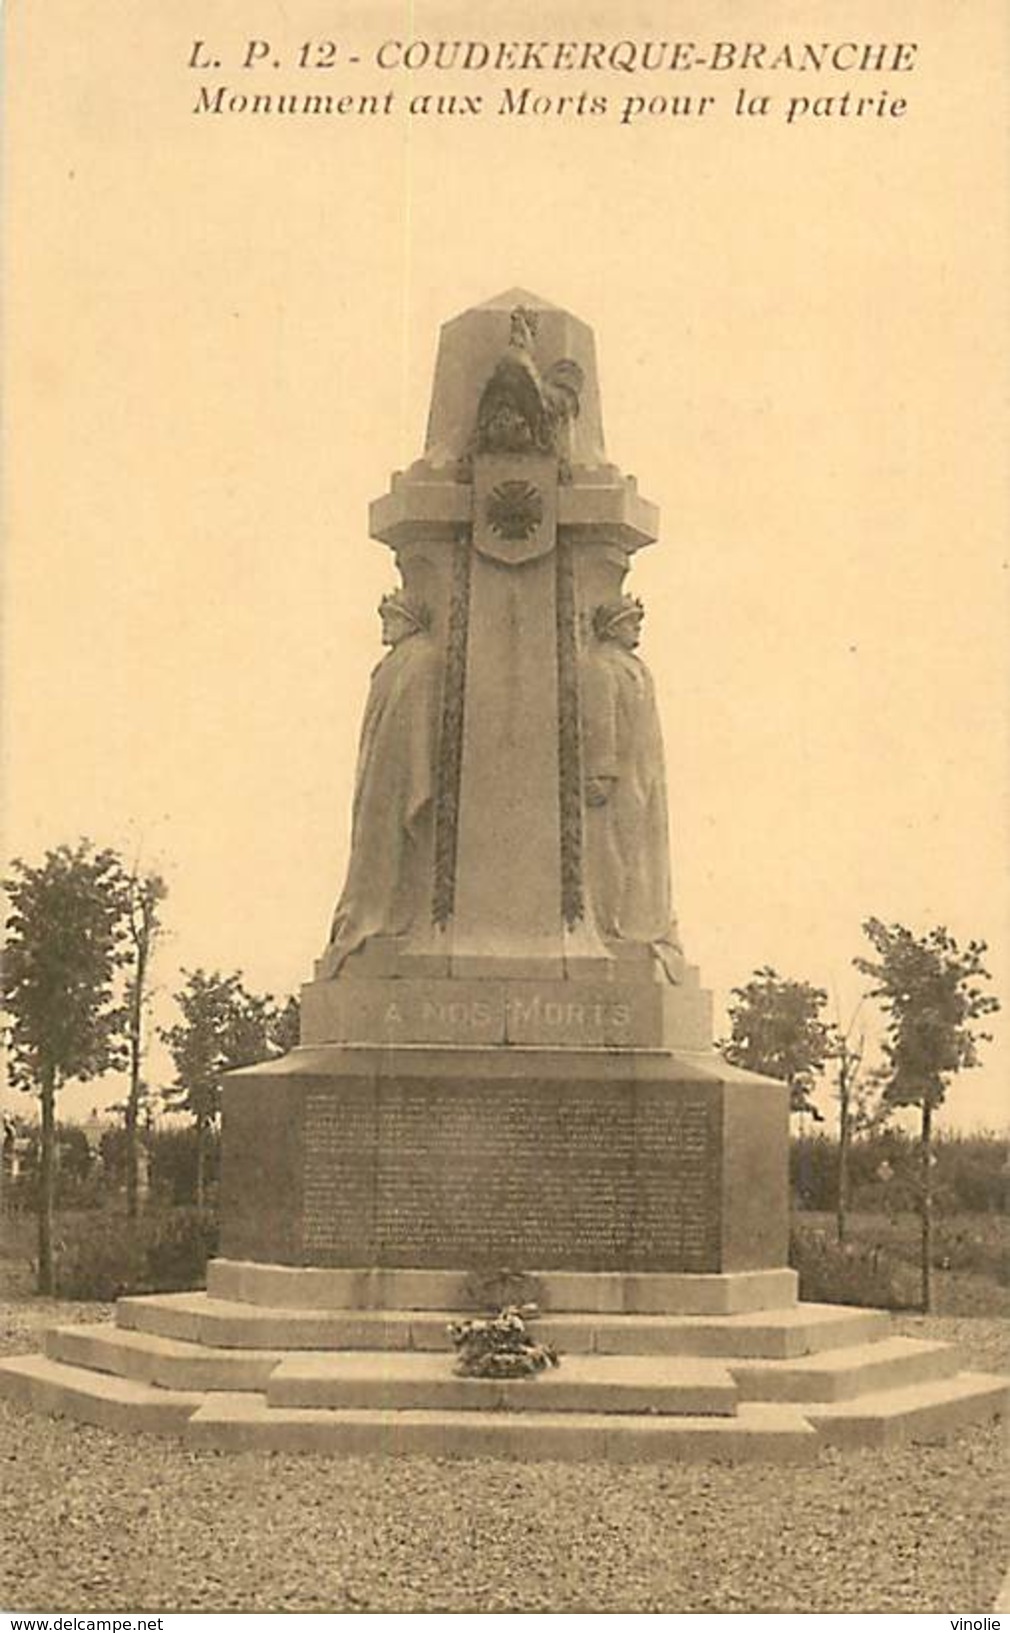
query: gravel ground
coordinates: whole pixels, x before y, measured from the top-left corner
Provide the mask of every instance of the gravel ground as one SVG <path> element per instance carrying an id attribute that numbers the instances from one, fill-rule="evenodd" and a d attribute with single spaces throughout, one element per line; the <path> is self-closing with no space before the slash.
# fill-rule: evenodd
<path id="1" fill-rule="evenodd" d="M 964 1432 L 949 1444 L 843 1454 L 825 1448 L 811 1467 L 680 1465 L 628 1467 L 478 1463 L 193 1452 L 168 1439 L 116 1436 L 94 1427 L 33 1415 L 0 1400 L 0 1606 L 29 1611 L 719 1612 L 984 1612 L 993 1605 L 1006 1566 L 1004 1437 L 996 1425 Z M 895 1330 L 955 1341 L 975 1369 L 1010 1370 L 1008 1330 L 1000 1320 L 960 1316 L 902 1317 Z M 0 1308 L 2 1347 L 9 1351 L 36 1348 L 39 1329 L 57 1320 L 94 1320 L 105 1308 L 19 1299 Z"/>

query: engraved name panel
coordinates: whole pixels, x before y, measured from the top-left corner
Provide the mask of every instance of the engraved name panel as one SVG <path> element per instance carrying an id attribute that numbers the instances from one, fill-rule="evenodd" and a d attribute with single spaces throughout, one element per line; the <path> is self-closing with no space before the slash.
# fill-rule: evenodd
<path id="1" fill-rule="evenodd" d="M 477 1090 L 442 1090 L 434 1100 L 429 1086 L 404 1087 L 382 1098 L 377 1218 L 383 1256 L 389 1263 L 474 1264 L 541 1266 L 564 1261 L 578 1267 L 616 1259 L 624 1250 L 632 1196 L 633 1158 L 630 1124 L 624 1106 L 603 1092 L 588 1094 L 504 1083 Z"/>
<path id="2" fill-rule="evenodd" d="M 363 1082 L 342 1085 L 340 1094 L 309 1091 L 305 1103 L 305 1149 L 303 1183 L 302 1240 L 309 1256 L 335 1254 L 334 1263 L 368 1263 L 375 1253 L 375 1172 L 377 1145 L 377 1106 L 373 1085 Z"/>
<path id="3" fill-rule="evenodd" d="M 317 1262 L 427 1266 L 705 1271 L 718 1268 L 720 1219 L 718 1098 L 631 1084 L 498 1082 L 447 1086 L 425 1081 L 384 1081 L 379 1085 L 347 1085 L 338 1096 L 310 1093 L 307 1100 L 303 1241 Z"/>
<path id="4" fill-rule="evenodd" d="M 635 1214 L 631 1264 L 637 1269 L 672 1268 L 700 1273 L 718 1265 L 720 1223 L 721 1136 L 718 1101 L 689 1094 L 673 1097 L 642 1088 L 637 1097 Z"/>

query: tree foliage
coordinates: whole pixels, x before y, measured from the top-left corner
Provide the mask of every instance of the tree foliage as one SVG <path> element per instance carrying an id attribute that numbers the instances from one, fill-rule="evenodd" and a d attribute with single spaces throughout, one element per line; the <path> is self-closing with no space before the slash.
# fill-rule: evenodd
<path id="1" fill-rule="evenodd" d="M 186 983 L 175 995 L 183 1020 L 161 1032 L 172 1055 L 176 1073 L 174 1084 L 164 1092 L 165 1103 L 171 1108 L 186 1111 L 193 1117 L 197 1132 L 197 1205 L 203 1206 L 206 1135 L 220 1114 L 222 1081 L 227 1072 L 285 1053 L 291 1028 L 293 998 L 279 1008 L 272 996 L 248 992 L 238 971 L 226 975 L 201 969 L 184 973 Z"/>
<path id="2" fill-rule="evenodd" d="M 879 1000 L 886 1016 L 884 1097 L 889 1106 L 928 1105 L 934 1108 L 942 1103 L 951 1078 L 961 1070 L 978 1064 L 980 1044 L 990 1036 L 972 1023 L 999 1009 L 999 1000 L 979 984 L 991 978 L 982 961 L 987 949 L 983 941 L 970 941 L 963 951 L 943 926 L 917 937 L 904 926 L 870 918 L 862 926 L 877 955 L 875 959 L 857 958 L 854 965 L 873 982 L 869 995 Z"/>
<path id="3" fill-rule="evenodd" d="M 224 975 L 199 969 L 183 973 L 186 983 L 174 996 L 183 1018 L 176 1025 L 163 1029 L 162 1035 L 172 1055 L 176 1073 L 175 1083 L 164 1092 L 168 1106 L 187 1111 L 199 1125 L 215 1121 L 219 1113 L 222 1078 L 228 1071 L 261 1061 L 273 1054 L 272 1029 L 275 1014 L 272 997 L 252 994 L 245 989 L 240 972 Z"/>
<path id="4" fill-rule="evenodd" d="M 284 1004 L 276 1009 L 271 1028 L 271 1041 L 276 1053 L 285 1054 L 299 1045 L 300 1039 L 300 1002 L 297 996 L 291 995 Z"/>
<path id="5" fill-rule="evenodd" d="M 52 1230 L 56 1147 L 56 1095 L 66 1080 L 91 1078 L 124 1064 L 123 1038 L 124 1014 L 116 981 L 126 957 L 122 863 L 117 854 L 83 839 L 75 846 L 63 845 L 46 853 L 42 863 L 33 866 L 16 859 L 4 887 L 9 901 L 2 988 L 11 1079 L 20 1090 L 39 1095 L 41 1110 L 41 1154 L 39 1182 L 39 1291 L 50 1292 L 53 1286 Z"/>
<path id="6" fill-rule="evenodd" d="M 5 886 L 10 906 L 4 957 L 3 994 L 12 1081 L 23 1090 L 37 1094 L 47 1081 L 57 1089 L 68 1079 L 89 1079 L 124 1063 L 122 1031 L 124 1016 L 115 978 L 126 957 L 120 857 L 110 849 L 96 850 L 89 840 L 82 840 L 74 847 L 64 845 L 48 852 L 37 867 L 15 859 Z"/>
<path id="7" fill-rule="evenodd" d="M 808 983 L 785 979 L 769 966 L 758 969 L 746 986 L 733 989 L 729 1013 L 731 1029 L 729 1038 L 717 1044 L 728 1063 L 780 1080 L 789 1084 L 791 1111 L 810 1113 L 818 1122 L 823 1119 L 810 1098 L 828 1058 L 834 1053 L 836 1045 L 834 1030 L 821 1016 L 827 1002 L 827 992 Z"/>
<path id="8" fill-rule="evenodd" d="M 990 1036 L 974 1024 L 999 1008 L 999 1001 L 980 984 L 991 978 L 983 963 L 987 944 L 973 939 L 963 951 L 943 925 L 917 937 L 904 926 L 870 918 L 862 925 L 877 958 L 855 958 L 855 966 L 871 980 L 870 996 L 879 1000 L 887 1021 L 884 1043 L 884 1100 L 890 1107 L 917 1105 L 921 1111 L 919 1205 L 921 1220 L 921 1279 L 923 1311 L 928 1312 L 931 1304 L 933 1183 L 933 1111 L 942 1103 L 951 1079 L 960 1071 L 978 1064 L 980 1043 Z"/>

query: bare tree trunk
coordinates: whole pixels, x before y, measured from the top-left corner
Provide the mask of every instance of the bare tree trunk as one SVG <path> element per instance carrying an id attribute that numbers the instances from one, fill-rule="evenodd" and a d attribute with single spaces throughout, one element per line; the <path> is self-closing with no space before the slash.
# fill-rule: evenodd
<path id="1" fill-rule="evenodd" d="M 932 1105 L 927 1096 L 923 1098 L 922 1108 L 920 1155 L 921 1166 L 920 1187 L 921 1229 L 921 1300 L 923 1314 L 929 1314 L 932 1306 L 933 1204 L 932 1185 Z"/>
<path id="2" fill-rule="evenodd" d="M 51 1294 L 54 1290 L 53 1241 L 54 1185 L 56 1152 L 55 1075 L 51 1069 L 46 1073 L 41 1086 L 41 1124 L 38 1205 L 38 1264 L 37 1287 L 40 1294 Z"/>
<path id="3" fill-rule="evenodd" d="M 126 1189 L 127 1217 L 135 1219 L 138 1212 L 138 1166 L 138 1131 L 141 1083 L 143 1002 L 147 955 L 146 937 L 141 937 L 137 942 L 137 956 L 130 998 L 129 1048 L 130 1064 L 130 1082 L 125 1114 L 126 1142 Z"/>
<path id="4" fill-rule="evenodd" d="M 127 1100 L 125 1114 L 126 1150 L 126 1205 L 128 1218 L 135 1219 L 138 1212 L 138 1160 L 137 1137 L 137 1106 L 133 1097 L 132 1082 L 130 1092 Z"/>
<path id="5" fill-rule="evenodd" d="M 201 1117 L 197 1122 L 196 1177 L 196 1204 L 198 1212 L 203 1215 L 205 1206 L 205 1142 L 206 1123 Z"/>
<path id="6" fill-rule="evenodd" d="M 851 1137 L 850 1100 L 850 1058 L 847 1050 L 843 1044 L 840 1060 L 839 1077 L 839 1140 L 837 1186 L 837 1239 L 840 1244 L 844 1243 L 846 1236 L 849 1193 L 849 1153 Z"/>

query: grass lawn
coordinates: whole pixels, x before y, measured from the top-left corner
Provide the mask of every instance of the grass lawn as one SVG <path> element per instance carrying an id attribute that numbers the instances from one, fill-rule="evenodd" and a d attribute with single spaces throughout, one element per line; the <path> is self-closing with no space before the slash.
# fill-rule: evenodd
<path id="1" fill-rule="evenodd" d="M 937 1216 L 934 1223 L 933 1309 L 938 1314 L 991 1317 L 1010 1316 L 1010 1220 L 994 1212 Z M 899 1305 L 914 1309 L 920 1302 L 920 1222 L 916 1214 L 852 1214 L 846 1238 L 855 1250 L 868 1256 L 871 1263 L 878 1254 L 880 1264 L 893 1275 Z M 793 1216 L 793 1230 L 832 1244 L 838 1239 L 834 1214 L 801 1211 Z"/>

